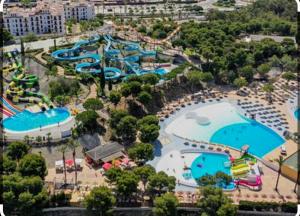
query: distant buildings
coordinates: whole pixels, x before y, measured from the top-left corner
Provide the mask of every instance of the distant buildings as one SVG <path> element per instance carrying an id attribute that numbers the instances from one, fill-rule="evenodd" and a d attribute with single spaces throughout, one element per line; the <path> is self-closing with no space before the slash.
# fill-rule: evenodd
<path id="1" fill-rule="evenodd" d="M 43 1 L 37 1 L 36 5 L 31 6 L 26 8 L 21 5 L 13 5 L 5 9 L 3 17 L 4 22 L 4 26 L 12 35 L 17 36 L 22 36 L 32 32 L 36 34 L 43 34 L 50 33 L 65 34 L 65 24 L 66 20 L 71 19 L 75 19 L 76 21 L 85 20 L 89 20 L 95 16 L 94 9 L 94 5 L 90 3 L 77 2 L 65 1 L 57 1 L 45 0 Z"/>

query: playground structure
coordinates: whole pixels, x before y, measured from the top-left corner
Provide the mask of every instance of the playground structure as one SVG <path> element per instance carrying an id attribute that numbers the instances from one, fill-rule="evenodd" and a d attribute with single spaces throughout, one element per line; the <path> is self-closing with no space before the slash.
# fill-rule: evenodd
<path id="1" fill-rule="evenodd" d="M 14 74 L 11 81 L 8 86 L 8 89 L 6 89 L 6 94 L 8 98 L 17 103 L 23 102 L 28 103 L 35 103 L 39 105 L 42 110 L 46 109 L 43 103 L 45 103 L 48 107 L 53 108 L 53 105 L 49 99 L 44 95 L 42 93 L 30 91 L 26 91 L 26 89 L 34 88 L 34 87 L 38 86 L 39 82 L 39 80 L 37 76 L 32 74 L 26 74 L 23 67 L 21 63 L 20 64 L 15 56 L 19 53 L 16 51 L 9 53 L 6 55 L 9 57 L 10 63 L 11 68 L 15 68 L 14 73 Z M 13 66 L 17 64 L 17 67 Z"/>
<path id="2" fill-rule="evenodd" d="M 236 159 L 232 158 L 231 159 L 231 172 L 233 176 L 235 185 L 240 186 L 244 186 L 250 189 L 251 190 L 257 191 L 261 189 L 262 183 L 260 172 L 257 162 L 257 159 L 251 155 L 246 152 L 244 152 L 241 156 L 241 157 Z"/>
<path id="3" fill-rule="evenodd" d="M 118 80 L 131 74 L 142 75 L 142 74 L 151 73 L 162 74 L 163 72 L 161 68 L 157 68 L 153 70 L 149 70 L 141 68 L 141 61 L 154 61 L 156 58 L 156 51 L 146 51 L 141 48 L 139 44 L 133 42 L 129 42 L 121 40 L 114 39 L 109 35 L 104 35 L 103 38 L 106 42 L 106 45 L 104 49 L 104 57 L 100 54 L 96 53 L 90 53 L 85 50 L 84 47 L 98 42 L 102 38 L 98 35 L 96 35 L 87 40 L 82 40 L 77 42 L 72 48 L 68 49 L 63 49 L 54 51 L 51 55 L 55 60 L 62 61 L 76 61 L 89 60 L 82 62 L 78 63 L 75 68 L 76 72 L 83 73 L 100 74 L 103 69 L 104 75 L 106 80 Z M 101 68 L 101 62 L 103 58 L 103 61 L 108 61 L 108 64 L 114 66 L 105 67 Z M 83 55 L 79 54 L 83 53 Z"/>

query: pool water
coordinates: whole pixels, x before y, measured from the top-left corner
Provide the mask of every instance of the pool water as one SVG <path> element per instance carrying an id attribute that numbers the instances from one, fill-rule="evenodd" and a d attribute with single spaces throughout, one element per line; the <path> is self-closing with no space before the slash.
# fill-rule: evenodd
<path id="1" fill-rule="evenodd" d="M 297 120 L 300 120 L 300 108 L 299 108 L 294 112 L 294 116 L 295 116 Z"/>
<path id="2" fill-rule="evenodd" d="M 276 147 L 284 143 L 284 139 L 277 135 L 274 131 L 263 125 L 255 121 L 250 120 L 246 123 L 242 123 L 232 124 L 222 128 L 214 133 L 209 142 L 216 143 L 221 143 L 239 149 L 245 144 L 250 145 L 249 152 L 250 153 L 259 157 L 263 157 L 266 154 L 271 151 Z"/>
<path id="3" fill-rule="evenodd" d="M 194 140 L 203 141 L 227 145 L 231 147 L 240 149 L 244 145 L 250 145 L 249 152 L 256 156 L 261 157 L 283 144 L 286 141 L 279 135 L 271 129 L 255 121 L 241 115 L 235 107 L 230 102 L 221 102 L 219 103 L 211 104 L 194 109 L 191 112 L 199 117 L 205 117 L 209 119 L 210 124 L 204 125 L 198 123 L 196 118 L 188 118 L 185 113 L 170 122 L 167 126 L 165 130 L 167 133 Z"/>
<path id="4" fill-rule="evenodd" d="M 29 110 L 25 110 L 11 117 L 7 118 L 3 120 L 3 124 L 4 128 L 13 131 L 20 131 L 18 132 L 25 131 L 35 129 L 46 126 L 60 123 L 67 119 L 70 115 L 70 114 L 67 109 L 59 108 L 53 108 L 55 109 L 51 109 L 44 112 L 33 113 L 28 111 Z"/>
<path id="5" fill-rule="evenodd" d="M 200 154 L 193 162 L 191 166 L 191 172 L 194 179 L 197 179 L 207 174 L 212 175 L 214 175 L 219 171 L 223 172 L 229 175 L 231 175 L 230 171 L 230 167 L 227 167 L 223 164 L 230 161 L 229 160 L 228 156 L 224 154 L 214 153 L 200 153 Z M 228 189 L 232 189 L 235 187 L 233 181 L 232 184 L 228 185 L 227 188 L 224 184 L 223 188 Z"/>

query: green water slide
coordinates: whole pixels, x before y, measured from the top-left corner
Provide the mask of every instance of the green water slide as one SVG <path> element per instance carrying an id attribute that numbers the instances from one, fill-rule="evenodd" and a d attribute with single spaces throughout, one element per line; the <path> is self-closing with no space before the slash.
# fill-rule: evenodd
<path id="1" fill-rule="evenodd" d="M 53 105 L 49 98 L 42 94 L 43 93 L 38 93 L 34 92 L 26 91 L 26 96 L 29 96 L 41 98 L 42 102 L 46 103 L 49 107 L 53 106 Z"/>
<path id="2" fill-rule="evenodd" d="M 38 85 L 38 79 L 39 79 L 36 75 L 30 74 L 25 74 L 21 72 L 21 73 L 16 72 L 14 76 L 13 75 L 12 80 L 18 85 L 25 85 L 26 88 L 31 88 L 35 86 L 36 85 Z"/>

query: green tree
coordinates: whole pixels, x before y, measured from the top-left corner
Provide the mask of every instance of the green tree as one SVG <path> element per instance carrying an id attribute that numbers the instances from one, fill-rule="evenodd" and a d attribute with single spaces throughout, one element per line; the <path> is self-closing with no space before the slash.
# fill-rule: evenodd
<path id="1" fill-rule="evenodd" d="M 3 28 L 3 33 L 2 31 L 3 39 L 4 44 L 5 44 L 13 39 L 13 37 L 9 31 L 7 29 Z"/>
<path id="2" fill-rule="evenodd" d="M 230 203 L 227 203 L 223 205 L 218 209 L 217 214 L 217 216 L 235 216 L 237 215 L 237 211 L 238 207 Z"/>
<path id="3" fill-rule="evenodd" d="M 244 77 L 238 77 L 240 78 L 236 78 L 234 81 L 234 85 L 240 89 L 245 86 L 247 86 L 248 82 L 247 81 Z"/>
<path id="4" fill-rule="evenodd" d="M 217 183 L 221 183 L 223 185 L 227 186 L 231 183 L 233 179 L 232 180 L 232 176 L 220 171 L 218 171 L 215 175 L 215 176 Z"/>
<path id="5" fill-rule="evenodd" d="M 18 207 L 23 214 L 26 215 L 30 214 L 32 210 L 34 207 L 35 202 L 34 198 L 32 194 L 28 192 L 22 192 L 19 196 L 18 201 L 19 205 Z"/>
<path id="6" fill-rule="evenodd" d="M 146 74 L 142 76 L 142 79 L 143 83 L 152 85 L 156 85 L 159 81 L 159 79 L 158 75 L 149 73 L 150 74 Z"/>
<path id="7" fill-rule="evenodd" d="M 161 171 L 157 173 L 156 174 L 149 177 L 148 180 L 147 190 L 153 195 L 159 195 L 163 193 L 170 192 L 171 192 L 175 189 L 176 183 L 176 178 L 173 176 L 169 176 L 165 173 L 162 171 Z"/>
<path id="8" fill-rule="evenodd" d="M 110 189 L 104 186 L 99 186 L 101 187 L 96 187 L 92 189 L 90 193 L 85 197 L 84 201 L 85 207 L 89 210 L 96 210 L 96 212 L 99 212 L 100 216 L 104 216 L 105 215 L 110 211 L 115 204 L 116 202 L 116 200 Z"/>
<path id="9" fill-rule="evenodd" d="M 136 144 L 128 149 L 128 154 L 130 158 L 134 160 L 138 163 L 139 163 L 143 164 L 149 160 L 152 160 L 154 157 L 154 148 L 152 144 L 146 143 L 136 143 Z"/>
<path id="10" fill-rule="evenodd" d="M 99 110 L 103 108 L 103 103 L 100 99 L 94 98 L 90 98 L 88 99 L 83 103 L 83 107 L 87 110 Z"/>
<path id="11" fill-rule="evenodd" d="M 177 210 L 178 202 L 177 198 L 174 194 L 170 193 L 165 193 L 167 194 L 164 194 L 160 197 L 156 197 L 154 201 L 154 205 L 153 212 L 155 216 L 173 216 L 177 215 Z"/>
<path id="12" fill-rule="evenodd" d="M 281 174 L 282 168 L 282 164 L 283 166 L 284 161 L 283 157 L 280 155 L 278 159 L 275 159 L 275 161 L 278 165 L 278 173 L 275 187 L 275 191 L 278 191 L 278 187 L 279 179 Z"/>
<path id="13" fill-rule="evenodd" d="M 105 175 L 105 176 L 111 184 L 117 183 L 116 182 L 118 177 L 121 176 L 121 175 L 123 171 L 121 169 L 116 167 L 112 167 L 112 168 L 106 171 L 104 175 Z"/>
<path id="14" fill-rule="evenodd" d="M 138 101 L 145 105 L 149 104 L 152 99 L 152 97 L 149 93 L 145 91 L 142 91 L 138 94 L 137 99 Z"/>
<path id="15" fill-rule="evenodd" d="M 2 165 L 1 169 L 4 169 L 1 171 L 5 174 L 11 174 L 15 172 L 17 167 L 17 163 L 9 158 L 5 155 L 3 155 L 2 159 L 1 157 L 2 161 Z"/>
<path id="16" fill-rule="evenodd" d="M 109 122 L 110 126 L 112 129 L 116 129 L 118 125 L 118 124 L 121 120 L 124 117 L 128 115 L 128 112 L 124 110 L 112 110 L 111 113 Z"/>
<path id="17" fill-rule="evenodd" d="M 269 72 L 271 68 L 270 68 L 269 64 L 262 64 L 258 66 L 257 71 L 260 75 L 262 77 L 266 77 L 268 72 Z"/>
<path id="18" fill-rule="evenodd" d="M 199 185 L 200 186 L 216 185 L 216 177 L 213 175 L 206 174 L 206 175 L 201 176 L 198 180 L 197 178 L 197 182 Z"/>
<path id="19" fill-rule="evenodd" d="M 142 125 L 140 128 L 140 132 L 139 137 L 140 135 L 140 140 L 143 142 L 153 142 L 159 137 L 159 133 L 160 127 L 157 125 L 151 124 L 149 125 Z"/>
<path id="20" fill-rule="evenodd" d="M 75 118 L 76 120 L 79 124 L 81 128 L 87 131 L 95 131 L 95 127 L 96 129 L 98 124 L 97 122 L 97 118 L 100 116 L 93 110 L 89 110 L 82 112 L 78 114 Z"/>
<path id="21" fill-rule="evenodd" d="M 201 73 L 200 71 L 191 71 L 187 74 L 187 78 L 188 80 L 191 84 L 192 91 L 194 92 L 194 87 L 197 86 L 201 85 L 202 78 Z"/>
<path id="22" fill-rule="evenodd" d="M 124 197 L 129 197 L 135 192 L 137 192 L 137 190 L 139 179 L 133 172 L 128 171 L 124 171 L 117 179 L 116 184 L 116 189 L 118 194 Z"/>
<path id="23" fill-rule="evenodd" d="M 247 65 L 241 68 L 239 73 L 241 77 L 243 77 L 248 81 L 246 82 L 251 82 L 253 80 L 253 76 L 254 74 L 253 69 L 251 65 Z"/>
<path id="24" fill-rule="evenodd" d="M 289 81 L 298 79 L 297 78 L 297 75 L 291 72 L 284 72 L 286 73 L 282 74 L 282 79 L 283 77 L 286 81 L 287 79 L 287 83 L 288 85 Z"/>
<path id="25" fill-rule="evenodd" d="M 266 99 L 270 102 L 268 103 L 272 103 L 272 93 L 274 90 L 274 86 L 270 83 L 268 83 L 264 85 L 262 89 L 266 92 Z"/>
<path id="26" fill-rule="evenodd" d="M 110 102 L 114 104 L 115 107 L 118 103 L 119 103 L 122 96 L 120 92 L 115 90 L 114 90 L 110 92 L 109 98 Z"/>
<path id="27" fill-rule="evenodd" d="M 237 208 L 233 206 L 232 201 L 232 200 L 227 197 L 223 192 L 222 189 L 214 187 L 215 186 L 207 186 L 201 188 L 201 198 L 199 199 L 197 204 L 200 209 L 200 214 L 204 214 L 210 216 L 220 215 L 221 216 L 225 215 L 222 213 L 229 213 L 228 216 L 235 216 L 236 214 Z"/>
<path id="28" fill-rule="evenodd" d="M 7 156 L 13 160 L 19 160 L 27 154 L 29 153 L 30 147 L 26 144 L 22 142 L 17 141 L 9 144 L 7 148 Z"/>
<path id="29" fill-rule="evenodd" d="M 133 141 L 136 139 L 137 129 L 137 119 L 134 117 L 129 115 L 124 117 L 123 117 L 118 124 L 116 128 L 116 134 L 124 141 Z"/>
<path id="30" fill-rule="evenodd" d="M 46 165 L 45 160 L 42 156 L 35 154 L 27 154 L 21 159 L 19 163 L 18 170 L 22 175 L 23 176 L 40 176 L 43 180 L 47 173 L 47 169 Z"/>
<path id="31" fill-rule="evenodd" d="M 139 177 L 142 182 L 144 186 L 144 188 L 145 188 L 148 181 L 149 177 L 155 174 L 156 173 L 154 168 L 150 165 L 146 165 L 142 166 L 139 166 L 135 168 L 134 168 L 133 172 Z"/>
<path id="32" fill-rule="evenodd" d="M 154 125 L 158 125 L 159 123 L 159 118 L 158 120 L 157 116 L 153 115 L 148 115 L 144 117 L 143 118 L 138 120 L 138 126 L 139 128 L 144 125 L 149 125 L 153 124 Z"/>

